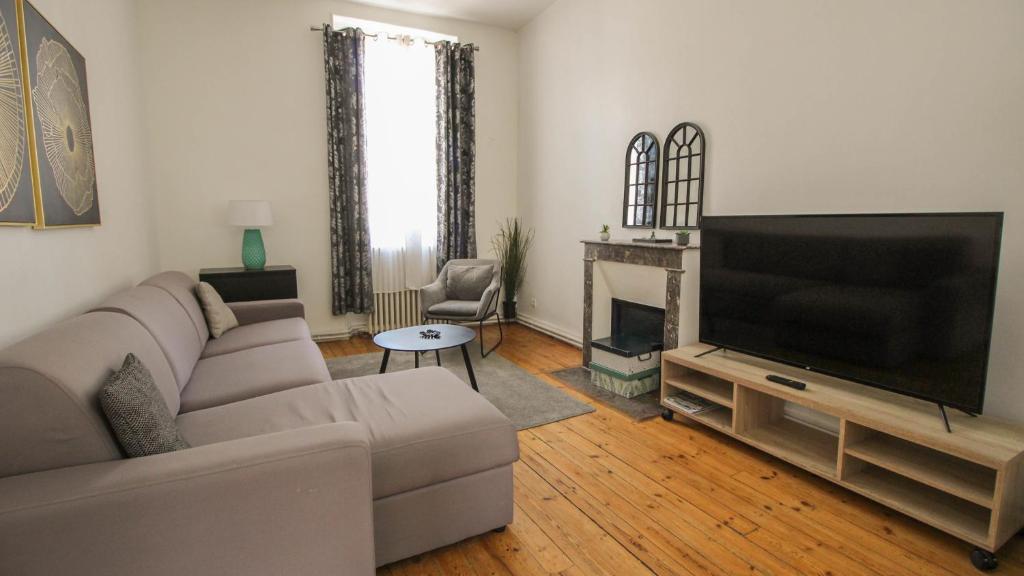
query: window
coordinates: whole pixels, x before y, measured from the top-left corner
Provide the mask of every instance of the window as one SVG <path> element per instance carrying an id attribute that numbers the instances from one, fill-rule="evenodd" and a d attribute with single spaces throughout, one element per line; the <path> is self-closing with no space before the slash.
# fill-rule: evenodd
<path id="1" fill-rule="evenodd" d="M 435 57 L 433 47 L 425 41 L 458 40 L 453 37 L 420 30 L 363 20 L 335 17 L 334 28 L 358 27 L 368 34 L 376 34 L 376 38 L 367 38 L 364 68 L 364 91 L 366 134 L 367 189 L 375 292 L 388 292 L 420 287 L 433 280 L 436 267 L 437 190 Z"/>

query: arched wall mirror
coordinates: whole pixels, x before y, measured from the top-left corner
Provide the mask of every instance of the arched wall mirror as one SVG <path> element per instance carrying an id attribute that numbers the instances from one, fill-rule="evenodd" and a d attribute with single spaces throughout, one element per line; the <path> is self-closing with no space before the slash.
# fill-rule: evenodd
<path id="1" fill-rule="evenodd" d="M 658 166 L 659 162 L 659 146 L 656 137 L 648 132 L 642 132 L 633 137 L 628 146 L 626 156 L 625 185 L 623 207 L 623 228 L 654 228 L 656 223 Z"/>
<path id="2" fill-rule="evenodd" d="M 661 199 L 661 229 L 699 229 L 701 224 L 705 167 L 705 137 L 701 128 L 695 124 L 684 122 L 676 126 L 668 135 L 664 149 L 664 160 Z"/>

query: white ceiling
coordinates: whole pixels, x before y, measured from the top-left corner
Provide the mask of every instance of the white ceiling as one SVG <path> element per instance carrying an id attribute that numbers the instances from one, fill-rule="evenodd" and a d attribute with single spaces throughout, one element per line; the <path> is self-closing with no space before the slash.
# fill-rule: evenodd
<path id="1" fill-rule="evenodd" d="M 513 30 L 517 30 L 551 5 L 556 0 L 351 0 L 357 3 L 406 12 L 472 21 Z"/>

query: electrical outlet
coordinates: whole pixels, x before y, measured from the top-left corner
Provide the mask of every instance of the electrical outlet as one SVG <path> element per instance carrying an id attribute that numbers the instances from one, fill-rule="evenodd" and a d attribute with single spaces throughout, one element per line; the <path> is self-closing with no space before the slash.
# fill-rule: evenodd
<path id="1" fill-rule="evenodd" d="M 537 300 L 535 297 L 530 299 L 531 308 L 536 309 L 537 305 Z"/>

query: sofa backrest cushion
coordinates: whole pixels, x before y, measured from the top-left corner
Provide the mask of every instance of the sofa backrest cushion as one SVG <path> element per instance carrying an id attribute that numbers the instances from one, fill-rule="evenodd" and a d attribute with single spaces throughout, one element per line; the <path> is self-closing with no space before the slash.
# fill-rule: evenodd
<path id="1" fill-rule="evenodd" d="M 142 285 L 116 294 L 101 304 L 95 311 L 118 312 L 130 316 L 147 329 L 163 351 L 175 377 L 179 391 L 187 385 L 195 365 L 199 359 L 203 348 L 202 341 L 196 332 L 194 324 L 189 315 L 176 299 L 164 289 L 148 285 Z"/>
<path id="2" fill-rule="evenodd" d="M 98 392 L 107 378 L 120 367 L 128 353 L 134 353 L 149 369 L 172 414 L 177 414 L 179 406 L 178 390 L 170 367 L 163 352 L 149 332 L 128 315 L 105 312 L 94 312 L 70 319 L 0 351 L 0 477 L 121 458 L 121 453 L 99 406 Z"/>
<path id="3" fill-rule="evenodd" d="M 195 292 L 197 283 L 185 273 L 176 271 L 167 271 L 156 275 L 144 281 L 139 285 L 155 286 L 168 292 L 184 309 L 195 326 L 202 346 L 206 344 L 209 337 L 209 330 L 203 313 Z"/>

